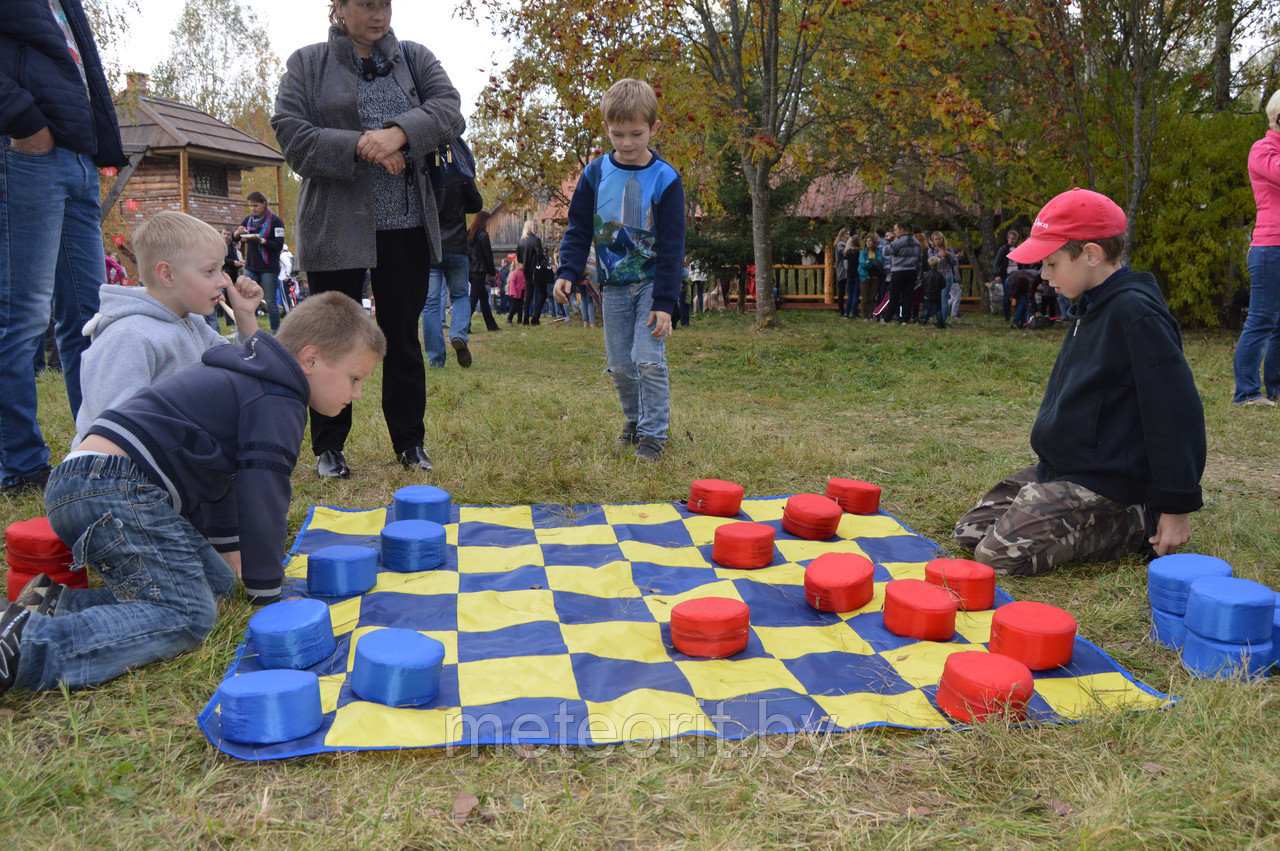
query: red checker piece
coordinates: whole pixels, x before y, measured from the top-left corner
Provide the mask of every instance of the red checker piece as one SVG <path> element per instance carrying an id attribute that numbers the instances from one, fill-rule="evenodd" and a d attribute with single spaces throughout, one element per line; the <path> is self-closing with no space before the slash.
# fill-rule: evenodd
<path id="1" fill-rule="evenodd" d="M 782 525 L 785 530 L 799 537 L 815 540 L 825 540 L 835 535 L 843 513 L 839 505 L 833 500 L 819 494 L 799 494 L 789 498 L 785 506 L 782 521 Z"/>
<path id="2" fill-rule="evenodd" d="M 963 722 L 981 721 L 994 717 L 1004 717 L 1014 722 L 1025 719 L 1034 687 L 1032 673 L 1025 664 L 1006 656 L 976 651 L 952 653 L 946 660 L 936 696 L 938 707 L 950 717 Z"/>
<path id="3" fill-rule="evenodd" d="M 712 553 L 713 561 L 725 567 L 743 569 L 753 569 L 768 566 L 773 558 L 775 531 L 773 527 L 766 524 L 747 522 L 738 522 L 720 526 L 715 530 Z"/>
<path id="4" fill-rule="evenodd" d="M 946 588 L 956 595 L 961 611 L 976 611 L 990 609 L 994 602 L 995 574 L 991 567 L 971 560 L 946 558 L 937 558 L 926 564 L 925 577 L 927 582 Z"/>
<path id="5" fill-rule="evenodd" d="M 893 580 L 886 584 L 883 619 L 886 629 L 899 636 L 935 641 L 949 641 L 955 634 L 955 622 L 958 604 L 955 598 L 947 590 L 918 579 Z"/>
<path id="6" fill-rule="evenodd" d="M 1071 661 L 1078 622 L 1065 610 L 1044 603 L 1025 601 L 1017 601 L 1001 606 L 993 614 L 989 651 L 1016 659 L 1034 671 L 1048 670 L 1066 665 Z"/>
<path id="7" fill-rule="evenodd" d="M 69 587 L 82 588 L 87 587 L 87 574 L 83 571 L 71 571 L 72 555 L 70 550 L 55 534 L 45 516 L 11 523 L 5 531 L 6 560 L 9 566 L 6 579 L 8 600 L 14 600 L 28 581 L 41 574 L 48 574 L 54 581 Z"/>
<path id="8" fill-rule="evenodd" d="M 826 496 L 836 501 L 844 511 L 854 514 L 865 515 L 878 513 L 882 490 L 879 486 L 859 480 L 839 478 L 831 478 L 827 484 Z"/>
<path id="9" fill-rule="evenodd" d="M 702 479 L 692 482 L 687 504 L 689 511 L 710 516 L 732 517 L 738 514 L 745 489 L 736 483 L 717 479 Z"/>
<path id="10" fill-rule="evenodd" d="M 676 650 L 686 655 L 709 658 L 722 658 L 734 655 L 747 647 L 749 633 L 749 607 L 743 601 L 719 597 L 709 597 L 683 601 L 672 609 L 670 623 L 672 640 Z"/>
<path id="11" fill-rule="evenodd" d="M 815 558 L 806 569 L 804 579 L 805 596 L 808 603 L 819 611 L 838 612 L 849 612 L 861 608 L 871 600 L 874 592 L 874 565 L 867 557 L 846 553 L 826 553 Z"/>

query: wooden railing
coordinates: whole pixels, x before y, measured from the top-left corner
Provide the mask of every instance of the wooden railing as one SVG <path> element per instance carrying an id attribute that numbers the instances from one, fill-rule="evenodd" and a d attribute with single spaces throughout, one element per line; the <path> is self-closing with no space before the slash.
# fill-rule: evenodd
<path id="1" fill-rule="evenodd" d="M 834 264 L 793 265 L 789 264 L 775 264 L 772 269 L 778 309 L 836 309 Z M 962 264 L 960 268 L 961 279 L 962 311 L 979 310 L 981 282 L 977 281 L 973 268 L 968 264 Z M 727 304 L 732 307 L 738 306 L 738 287 L 735 280 L 727 289 Z M 755 306 L 755 296 L 747 290 L 743 309 Z"/>

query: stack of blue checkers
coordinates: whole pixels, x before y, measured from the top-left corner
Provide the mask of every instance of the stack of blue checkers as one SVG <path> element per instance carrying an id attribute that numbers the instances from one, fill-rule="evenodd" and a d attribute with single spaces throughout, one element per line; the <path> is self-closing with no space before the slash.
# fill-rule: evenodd
<path id="1" fill-rule="evenodd" d="M 443 525 L 429 520 L 412 519 L 390 522 L 381 531 L 381 549 L 382 565 L 387 569 L 402 572 L 415 572 L 435 569 L 445 565 L 447 550 L 446 531 Z"/>
<path id="2" fill-rule="evenodd" d="M 1224 560 L 1200 554 L 1171 554 L 1151 560 L 1148 570 L 1148 592 L 1152 616 L 1152 637 L 1157 643 L 1178 650 L 1183 646 L 1185 632 L 1184 618 L 1191 582 L 1202 577 L 1231 577 L 1232 566 Z"/>
<path id="3" fill-rule="evenodd" d="M 1182 656 L 1184 666 L 1197 676 L 1218 678 L 1261 675 L 1268 671 L 1275 660 L 1272 638 L 1276 613 L 1276 593 L 1265 586 L 1249 580 L 1229 577 L 1204 577 L 1191 582 L 1184 619 L 1186 629 Z"/>

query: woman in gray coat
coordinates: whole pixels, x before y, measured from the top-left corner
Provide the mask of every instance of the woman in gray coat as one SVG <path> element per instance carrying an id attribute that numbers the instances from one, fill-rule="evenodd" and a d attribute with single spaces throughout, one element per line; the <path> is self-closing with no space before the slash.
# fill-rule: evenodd
<path id="1" fill-rule="evenodd" d="M 359 301 L 367 269 L 370 273 L 377 322 L 387 336 L 388 348 L 383 371 L 383 410 L 396 458 L 405 468 L 434 469 L 424 449 L 425 373 L 416 324 L 425 302 L 432 259 L 441 257 L 437 205 L 425 166 L 439 144 L 460 136 L 465 127 L 458 93 L 433 53 L 417 43 L 399 41 L 390 29 L 391 0 L 332 0 L 328 41 L 299 49 L 288 59 L 271 122 L 287 162 L 303 179 L 297 208 L 297 267 L 306 271 L 312 294 L 336 289 Z M 336 418 L 311 412 L 312 446 L 320 476 L 346 478 L 349 473 L 343 451 L 352 420 L 349 407 Z"/>

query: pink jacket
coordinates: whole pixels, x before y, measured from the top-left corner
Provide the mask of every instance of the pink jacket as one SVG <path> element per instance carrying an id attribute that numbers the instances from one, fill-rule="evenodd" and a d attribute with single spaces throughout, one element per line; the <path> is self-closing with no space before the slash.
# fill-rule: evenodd
<path id="1" fill-rule="evenodd" d="M 1252 146 L 1248 160 L 1248 170 L 1255 199 L 1257 217 L 1251 245 L 1256 246 L 1280 246 L 1280 133 L 1269 129 L 1266 134 Z"/>
<path id="2" fill-rule="evenodd" d="M 515 298 L 519 298 L 523 297 L 525 289 L 525 277 L 523 271 L 520 267 L 516 266 L 511 271 L 508 278 L 507 292 L 509 297 Z"/>

